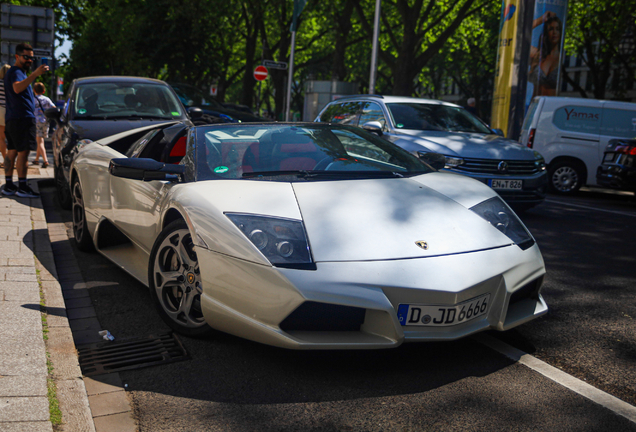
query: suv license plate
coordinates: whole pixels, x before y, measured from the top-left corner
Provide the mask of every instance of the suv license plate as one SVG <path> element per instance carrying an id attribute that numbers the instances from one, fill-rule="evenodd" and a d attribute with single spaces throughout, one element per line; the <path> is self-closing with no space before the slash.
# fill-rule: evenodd
<path id="1" fill-rule="evenodd" d="M 494 189 L 513 190 L 522 190 L 523 184 L 523 180 L 508 180 L 490 179 L 487 184 Z"/>
<path id="2" fill-rule="evenodd" d="M 487 313 L 489 305 L 490 294 L 486 294 L 459 304 L 450 306 L 440 305 L 433 306 L 429 305 L 405 304 L 400 304 L 398 308 L 398 320 L 402 326 L 433 326 L 438 327 L 455 325 L 470 321 Z"/>

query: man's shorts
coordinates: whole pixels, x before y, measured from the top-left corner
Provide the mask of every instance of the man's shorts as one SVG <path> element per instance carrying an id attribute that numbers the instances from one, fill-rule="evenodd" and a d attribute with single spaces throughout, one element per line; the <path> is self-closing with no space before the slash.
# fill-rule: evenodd
<path id="1" fill-rule="evenodd" d="M 10 119 L 6 121 L 5 133 L 7 142 L 7 150 L 16 150 L 19 152 L 32 150 L 30 148 L 36 148 L 36 133 L 35 118 L 26 117 L 28 118 L 14 119 Z"/>
<path id="2" fill-rule="evenodd" d="M 1 106 L 0 107 L 0 126 L 4 127 L 5 125 L 5 120 L 6 108 Z"/>
<path id="3" fill-rule="evenodd" d="M 48 138 L 49 134 L 49 125 L 48 121 L 44 121 L 46 122 L 37 122 L 36 125 L 36 135 L 37 137 Z"/>

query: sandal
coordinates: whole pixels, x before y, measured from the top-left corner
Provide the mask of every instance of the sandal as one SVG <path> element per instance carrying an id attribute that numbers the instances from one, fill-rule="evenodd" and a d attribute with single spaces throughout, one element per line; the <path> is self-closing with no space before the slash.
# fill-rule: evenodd
<path id="1" fill-rule="evenodd" d="M 32 162 L 32 165 L 39 165 L 39 161 L 35 160 Z"/>
<path id="2" fill-rule="evenodd" d="M 48 162 L 43 162 L 41 166 L 41 168 L 47 168 L 49 164 Z"/>

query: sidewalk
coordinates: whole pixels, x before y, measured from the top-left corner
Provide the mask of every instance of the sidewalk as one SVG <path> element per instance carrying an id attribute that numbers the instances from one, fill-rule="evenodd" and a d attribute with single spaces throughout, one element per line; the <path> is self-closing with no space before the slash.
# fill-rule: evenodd
<path id="1" fill-rule="evenodd" d="M 56 270 L 54 256 L 51 243 L 54 236 L 67 233 L 49 233 L 41 200 L 0 195 L 0 404 L 0 430 L 9 432 L 20 431 L 53 431 L 49 409 L 48 388 L 56 389 L 63 425 L 56 430 L 67 431 L 96 431 L 67 315 L 65 303 Z M 53 165 L 45 169 L 30 163 L 28 176 L 32 189 L 38 190 L 37 180 L 53 179 Z M 4 171 L 0 169 L 0 184 L 4 184 Z"/>

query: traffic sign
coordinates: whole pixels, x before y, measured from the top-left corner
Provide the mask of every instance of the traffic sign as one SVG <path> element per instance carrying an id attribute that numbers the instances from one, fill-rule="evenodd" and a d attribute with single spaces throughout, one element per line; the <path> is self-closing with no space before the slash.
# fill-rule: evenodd
<path id="1" fill-rule="evenodd" d="M 265 80 L 268 76 L 268 69 L 264 66 L 260 65 L 255 68 L 254 73 L 254 77 L 257 81 L 261 81 Z"/>
<path id="2" fill-rule="evenodd" d="M 263 60 L 263 65 L 267 67 L 272 69 L 287 70 L 288 68 L 288 63 L 284 62 L 280 62 L 271 60 Z"/>

